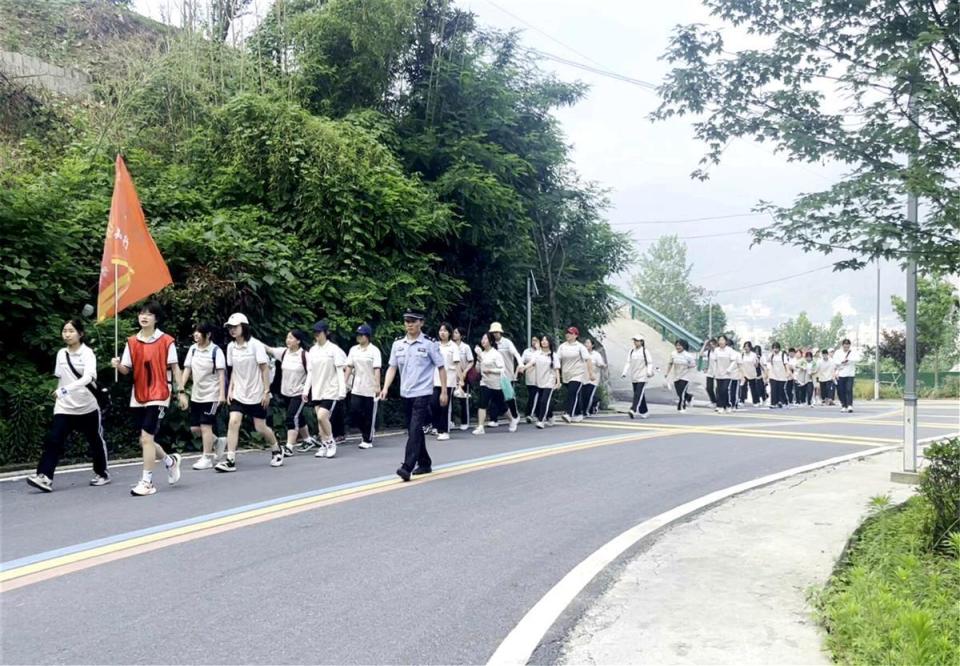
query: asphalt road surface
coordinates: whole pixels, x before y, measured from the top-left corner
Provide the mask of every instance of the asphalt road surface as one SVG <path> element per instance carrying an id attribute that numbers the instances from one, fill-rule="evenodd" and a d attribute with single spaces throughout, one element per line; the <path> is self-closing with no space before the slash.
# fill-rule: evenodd
<path id="1" fill-rule="evenodd" d="M 456 430 L 451 442 L 429 442 L 435 473 L 403 485 L 393 474 L 404 448 L 402 437 L 380 438 L 372 451 L 344 445 L 333 461 L 298 455 L 281 468 L 269 468 L 267 452 L 241 454 L 235 475 L 193 471 L 185 459 L 181 483 L 169 488 L 160 470 L 157 495 L 141 499 L 129 496 L 140 466 L 113 467 L 111 486 L 88 488 L 89 471 L 57 474 L 53 494 L 40 494 L 20 480 L 0 482 L 0 657 L 3 663 L 390 663 L 484 663 L 525 613 L 564 575 L 597 548 L 629 527 L 704 494 L 784 469 L 900 441 L 898 404 L 861 405 L 854 414 L 840 414 L 838 409 L 750 410 L 726 416 L 695 408 L 682 415 L 659 405 L 648 421 L 632 421 L 623 416 L 599 416 L 585 423 L 538 430 L 525 424 L 513 435 L 501 427 L 480 438 Z M 942 435 L 956 428 L 956 412 L 939 405 L 922 405 L 920 436 Z"/>

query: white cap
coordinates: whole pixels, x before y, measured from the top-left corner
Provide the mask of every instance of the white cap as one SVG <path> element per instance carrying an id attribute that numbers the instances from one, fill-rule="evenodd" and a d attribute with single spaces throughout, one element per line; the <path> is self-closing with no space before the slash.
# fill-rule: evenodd
<path id="1" fill-rule="evenodd" d="M 249 324 L 249 320 L 244 314 L 240 313 L 232 313 L 225 324 L 225 326 L 234 326 L 242 324 Z"/>
<path id="2" fill-rule="evenodd" d="M 489 328 L 489 332 L 494 333 L 503 333 L 503 328 L 500 322 L 492 322 Z"/>
<path id="3" fill-rule="evenodd" d="M 637 334 L 636 334 L 632 336 L 632 340 L 634 340 L 639 341 L 643 339 L 641 335 Z"/>

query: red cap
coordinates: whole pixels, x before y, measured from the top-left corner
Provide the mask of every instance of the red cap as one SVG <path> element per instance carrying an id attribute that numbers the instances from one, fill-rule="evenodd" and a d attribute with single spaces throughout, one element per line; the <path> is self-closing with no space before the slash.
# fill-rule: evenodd
<path id="1" fill-rule="evenodd" d="M 571 326 L 566 331 L 566 333 L 576 335 L 574 336 L 579 336 L 579 331 L 577 327 Z"/>

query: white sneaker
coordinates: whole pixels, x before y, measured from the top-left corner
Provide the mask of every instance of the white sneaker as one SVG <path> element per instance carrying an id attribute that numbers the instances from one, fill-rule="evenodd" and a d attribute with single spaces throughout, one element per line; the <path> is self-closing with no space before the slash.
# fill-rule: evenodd
<path id="1" fill-rule="evenodd" d="M 538 421 L 536 424 L 536 428 L 541 429 L 547 428 L 546 427 L 546 423 L 542 421 Z"/>
<path id="2" fill-rule="evenodd" d="M 584 421 L 584 416 L 582 415 L 578 415 L 572 418 L 572 422 L 578 423 Z"/>
<path id="3" fill-rule="evenodd" d="M 499 427 L 499 425 L 500 425 L 498 421 L 488 421 L 485 425 L 492 428 L 495 427 Z"/>
<path id="4" fill-rule="evenodd" d="M 569 423 L 571 422 L 571 417 L 567 414 L 566 413 L 561 416 L 561 417 L 564 422 Z"/>
<path id="5" fill-rule="evenodd" d="M 630 418 L 633 419 L 636 417 L 637 414 L 632 408 L 627 410 L 629 411 L 627 412 Z"/>
<path id="6" fill-rule="evenodd" d="M 439 433 L 437 436 L 437 441 L 446 441 L 450 439 L 450 437 L 449 433 Z"/>
<path id="7" fill-rule="evenodd" d="M 156 493 L 156 488 L 152 482 L 148 482 L 142 479 L 130 490 L 132 496 L 148 496 Z"/>
<path id="8" fill-rule="evenodd" d="M 47 493 L 52 492 L 52 480 L 43 474 L 34 474 L 27 477 L 26 482 L 35 488 Z"/>
<path id="9" fill-rule="evenodd" d="M 509 432 L 516 432 L 521 418 L 518 417 L 511 419 L 508 429 Z"/>
<path id="10" fill-rule="evenodd" d="M 638 414 L 638 417 L 641 419 L 646 419 L 648 418 L 648 414 L 644 414 Z"/>
<path id="11" fill-rule="evenodd" d="M 327 444 L 326 450 L 325 457 L 329 459 L 335 457 L 337 450 L 337 446 L 336 441 L 332 441 Z"/>
<path id="12" fill-rule="evenodd" d="M 555 417 L 551 417 L 547 420 L 546 425 L 549 426 L 555 426 L 556 422 Z"/>
<path id="13" fill-rule="evenodd" d="M 723 411 L 723 409 L 719 407 L 718 407 L 713 410 L 717 413 L 722 413 Z"/>
<path id="14" fill-rule="evenodd" d="M 373 444 L 370 442 L 361 442 L 358 446 L 359 449 L 369 449 L 373 448 Z"/>
<path id="15" fill-rule="evenodd" d="M 525 417 L 526 423 L 531 424 L 529 423 L 533 423 L 533 417 L 528 415 L 528 416 Z"/>
<path id="16" fill-rule="evenodd" d="M 175 484 L 180 480 L 181 472 L 181 455 L 177 453 L 174 453 L 170 456 L 174 462 L 167 468 L 168 483 L 171 485 Z"/>
<path id="17" fill-rule="evenodd" d="M 483 435 L 485 434 L 485 430 L 483 426 L 479 426 L 473 430 L 472 433 L 474 435 Z"/>
<path id="18" fill-rule="evenodd" d="M 281 467 L 284 463 L 284 456 L 282 451 L 277 451 L 272 453 L 270 464 L 271 467 Z"/>
<path id="19" fill-rule="evenodd" d="M 463 424 L 459 426 L 459 430 L 463 431 L 467 431 L 469 429 L 469 425 L 465 424 Z"/>
<path id="20" fill-rule="evenodd" d="M 323 442 L 318 443 L 318 448 L 314 456 L 316 458 L 327 458 L 326 454 L 327 444 Z"/>
<path id="21" fill-rule="evenodd" d="M 205 470 L 212 469 L 214 465 L 214 460 L 211 456 L 205 455 L 201 455 L 199 459 L 192 465 L 192 470 Z"/>
<path id="22" fill-rule="evenodd" d="M 110 476 L 101 476 L 95 473 L 91 479 L 89 485 L 98 487 L 108 485 L 111 481 Z"/>
<path id="23" fill-rule="evenodd" d="M 214 460 L 219 460 L 224 454 L 226 450 L 227 445 L 227 441 L 226 437 L 217 437 L 215 443 Z"/>

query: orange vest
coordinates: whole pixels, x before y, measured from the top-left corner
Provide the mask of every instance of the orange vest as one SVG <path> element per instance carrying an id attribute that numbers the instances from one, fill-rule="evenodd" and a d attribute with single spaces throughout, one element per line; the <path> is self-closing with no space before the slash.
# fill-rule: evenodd
<path id="1" fill-rule="evenodd" d="M 163 334 L 156 340 L 149 343 L 139 340 L 135 334 L 127 339 L 134 371 L 134 396 L 138 402 L 142 404 L 153 401 L 165 401 L 170 397 L 171 391 L 167 376 L 168 368 L 167 359 L 170 345 L 174 344 L 174 338 L 167 334 Z"/>

